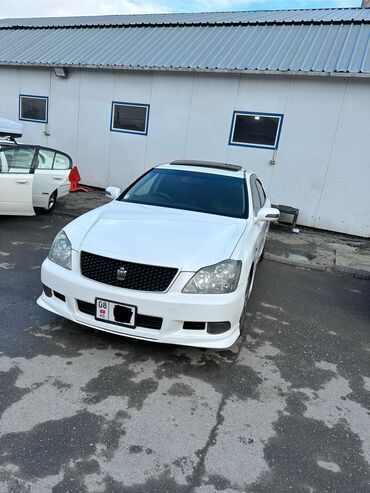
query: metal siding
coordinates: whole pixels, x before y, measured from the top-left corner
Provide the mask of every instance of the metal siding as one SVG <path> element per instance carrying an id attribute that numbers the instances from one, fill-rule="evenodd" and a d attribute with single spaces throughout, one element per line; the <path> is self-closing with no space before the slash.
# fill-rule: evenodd
<path id="1" fill-rule="evenodd" d="M 291 205 L 300 209 L 300 222 L 310 226 L 314 225 L 318 206 L 323 187 L 327 168 L 330 157 L 337 124 L 340 114 L 340 110 L 346 87 L 346 81 L 336 79 L 330 82 L 320 79 L 294 78 L 291 82 L 285 110 L 285 116 L 282 136 L 277 154 L 271 182 L 271 200 L 275 203 L 283 203 Z"/>
<path id="2" fill-rule="evenodd" d="M 328 162 L 327 175 L 322 188 L 322 195 L 314 226 L 323 229 L 334 230 L 370 238 L 370 199 L 369 194 L 370 172 L 369 162 L 370 148 L 368 117 L 370 113 L 370 96 L 369 85 L 366 81 L 354 80 L 349 80 L 340 116 L 337 122 L 337 127 L 334 140 L 332 142 L 332 153 Z"/>
<path id="3" fill-rule="evenodd" d="M 69 75 L 68 80 L 52 76 L 50 80 L 49 116 L 49 126 L 50 136 L 47 137 L 47 142 L 50 147 L 63 150 L 72 156 L 76 165 L 80 164 L 76 161 L 78 148 L 78 131 L 79 105 L 75 103 L 79 100 L 80 80 L 80 73 L 73 72 Z M 66 116 L 68 116 L 68 124 L 66 124 Z"/>
<path id="4" fill-rule="evenodd" d="M 239 79 L 231 74 L 229 75 L 197 74 L 194 77 L 194 84 L 192 92 L 192 99 L 189 116 L 186 147 L 185 155 L 185 159 L 206 160 L 222 162 L 226 162 L 228 147 L 228 139 L 233 108 L 238 88 Z"/>
<path id="5" fill-rule="evenodd" d="M 176 73 L 161 72 L 154 75 L 151 96 L 151 118 L 144 165 L 147 169 L 158 163 L 170 162 L 179 159 L 184 159 L 186 146 L 189 117 L 192 105 L 193 83 L 193 74 L 183 73 L 180 78 Z M 120 73 L 115 77 L 121 77 Z"/>
<path id="6" fill-rule="evenodd" d="M 18 72 L 18 79 L 17 88 L 19 88 L 18 100 L 19 102 L 19 94 L 49 97 L 48 112 L 48 122 L 50 119 L 50 75 L 48 70 L 38 71 L 30 78 L 28 70 L 24 68 L 20 68 Z M 46 127 L 45 123 L 26 121 L 22 121 L 24 131 L 23 136 L 25 143 L 35 143 L 48 145 L 48 136 L 43 133 Z M 16 120 L 20 119 L 19 118 L 18 110 Z M 18 109 L 18 102 L 17 104 L 17 111 Z"/>
<path id="7" fill-rule="evenodd" d="M 368 33 L 367 38 L 366 46 L 363 54 L 361 62 L 360 67 L 361 72 L 366 73 L 370 72 L 370 33 Z"/>
<path id="8" fill-rule="evenodd" d="M 360 73 L 370 74 L 369 46 L 370 24 L 341 24 L 325 24 L 226 26 L 198 26 L 107 28 L 103 27 L 91 28 L 18 29 L 10 30 L 0 29 L 0 64 L 53 65 L 129 68 L 249 70 L 277 71 L 332 72 L 353 74 Z"/>
<path id="9" fill-rule="evenodd" d="M 106 187 L 109 183 L 110 148 L 111 144 L 110 119 L 111 102 L 113 101 L 113 93 L 114 79 L 113 74 L 107 72 L 97 71 L 93 73 L 82 71 L 80 75 L 81 76 L 79 93 L 74 100 L 75 104 L 79 108 L 78 129 L 78 151 L 76 161 L 82 178 L 82 182 L 93 186 Z M 69 114 L 59 115 L 65 125 L 69 125 Z M 122 156 L 115 166 L 122 166 Z M 68 84 L 68 79 L 64 81 Z"/>
<path id="10" fill-rule="evenodd" d="M 265 77 L 261 78 L 240 76 L 240 81 L 234 104 L 229 106 L 231 110 L 243 111 L 282 114 L 285 116 L 285 108 L 289 94 L 290 82 L 287 77 Z M 269 192 L 274 166 L 268 164 L 274 154 L 274 150 L 266 149 L 244 147 L 229 145 L 227 151 L 227 162 L 237 164 L 241 164 L 246 168 L 255 171 L 262 180 L 265 187 Z M 285 124 L 284 120 L 279 145 L 279 150 L 275 153 L 279 158 L 281 143 L 286 140 Z M 228 133 L 231 126 L 232 112 L 230 112 L 228 120 Z"/>
<path id="11" fill-rule="evenodd" d="M 149 137 L 138 134 L 115 132 L 110 132 L 109 165 L 109 184 L 125 187 L 136 178 L 143 173 L 145 166 L 146 149 Z M 113 74 L 114 82 L 113 101 L 123 101 L 131 103 L 138 103 L 149 104 L 150 108 L 148 126 L 148 136 L 151 136 L 152 126 L 152 114 L 151 107 L 152 100 L 151 96 L 153 75 L 149 73 L 144 77 L 140 74 L 132 72 L 123 75 L 119 73 Z M 103 133 L 109 132 L 109 121 L 107 126 Z M 90 78 L 92 85 L 94 80 Z"/>

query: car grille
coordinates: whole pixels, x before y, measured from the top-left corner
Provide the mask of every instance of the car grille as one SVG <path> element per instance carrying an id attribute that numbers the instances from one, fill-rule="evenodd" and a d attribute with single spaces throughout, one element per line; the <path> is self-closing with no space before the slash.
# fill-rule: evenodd
<path id="1" fill-rule="evenodd" d="M 110 285 L 129 289 L 147 291 L 166 291 L 177 273 L 177 269 L 173 268 L 149 265 L 123 261 L 97 255 L 82 251 L 81 254 L 81 274 L 86 277 L 99 282 Z M 126 272 L 126 277 L 122 280 L 117 279 L 117 270 L 123 267 Z"/>
<path id="2" fill-rule="evenodd" d="M 145 315 L 138 313 L 136 317 L 136 324 L 137 326 L 156 330 L 160 330 L 162 325 L 163 320 L 162 318 Z M 95 304 L 87 302 L 81 300 L 77 300 L 78 309 L 83 313 L 93 316 L 95 316 Z"/>

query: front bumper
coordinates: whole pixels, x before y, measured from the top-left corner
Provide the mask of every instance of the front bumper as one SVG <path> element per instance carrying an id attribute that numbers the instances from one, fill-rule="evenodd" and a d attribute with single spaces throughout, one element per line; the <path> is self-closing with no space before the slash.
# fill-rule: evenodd
<path id="1" fill-rule="evenodd" d="M 160 293 L 138 291 L 119 288 L 94 281 L 84 277 L 77 271 L 69 271 L 46 259 L 42 265 L 41 276 L 42 283 L 54 291 L 65 296 L 65 301 L 53 295 L 49 297 L 43 292 L 36 302 L 42 307 L 61 316 L 83 325 L 107 332 L 134 338 L 157 342 L 190 346 L 221 349 L 231 347 L 240 335 L 239 321 L 244 302 L 245 286 L 239 286 L 235 292 L 223 295 L 202 295 L 182 294 L 179 285 L 183 286 L 193 273 L 181 273 L 168 292 Z M 163 320 L 160 330 L 137 326 L 132 328 L 96 320 L 94 316 L 80 311 L 77 300 L 93 304 L 96 298 L 101 298 L 112 301 L 136 306 L 139 314 L 151 317 L 157 317 Z M 230 322 L 230 330 L 224 333 L 215 335 L 209 333 L 205 330 L 183 330 L 183 321 L 198 322 Z"/>

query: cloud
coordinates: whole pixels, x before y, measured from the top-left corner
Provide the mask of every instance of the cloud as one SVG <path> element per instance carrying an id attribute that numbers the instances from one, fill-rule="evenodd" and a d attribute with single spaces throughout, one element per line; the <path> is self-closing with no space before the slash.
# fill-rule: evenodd
<path id="1" fill-rule="evenodd" d="M 0 0 L 0 17 L 24 17 L 49 16 L 97 15 L 118 14 L 155 13 L 169 11 L 171 2 L 158 0 L 88 0 Z"/>
<path id="2" fill-rule="evenodd" d="M 277 9 L 294 8 L 312 8 L 354 6 L 360 6 L 362 0 L 0 0 L 0 17 L 26 17 L 49 16 L 92 15 L 121 14 L 152 13 L 231 10 Z"/>

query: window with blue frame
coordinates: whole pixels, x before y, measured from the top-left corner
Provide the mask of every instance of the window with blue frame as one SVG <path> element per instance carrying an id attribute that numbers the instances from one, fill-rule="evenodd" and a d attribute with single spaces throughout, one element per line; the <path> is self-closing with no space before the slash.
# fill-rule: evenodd
<path id="1" fill-rule="evenodd" d="M 111 121 L 111 131 L 147 135 L 148 129 L 149 110 L 150 106 L 147 104 L 120 102 L 112 102 Z"/>
<path id="2" fill-rule="evenodd" d="M 238 111 L 234 111 L 229 141 L 229 145 L 233 145 L 271 149 L 277 149 L 278 147 L 283 119 L 283 115 L 281 114 L 246 112 Z"/>
<path id="3" fill-rule="evenodd" d="M 48 123 L 48 97 L 44 96 L 40 96 L 26 95 L 21 94 L 19 97 L 19 120 L 31 121 L 41 123 Z"/>

